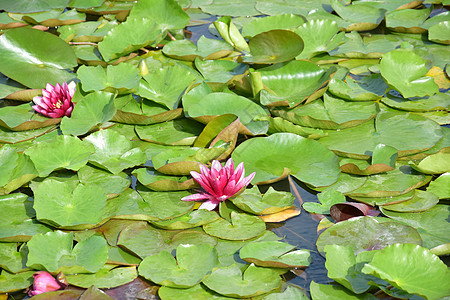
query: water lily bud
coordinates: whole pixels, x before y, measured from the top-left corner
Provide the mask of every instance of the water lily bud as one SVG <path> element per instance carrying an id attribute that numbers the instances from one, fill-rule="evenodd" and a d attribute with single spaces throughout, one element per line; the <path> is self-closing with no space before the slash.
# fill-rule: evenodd
<path id="1" fill-rule="evenodd" d="M 61 286 L 57 280 L 49 273 L 45 271 L 40 271 L 33 274 L 33 276 L 34 280 L 32 289 L 28 292 L 28 296 L 32 296 L 46 292 L 60 290 Z"/>

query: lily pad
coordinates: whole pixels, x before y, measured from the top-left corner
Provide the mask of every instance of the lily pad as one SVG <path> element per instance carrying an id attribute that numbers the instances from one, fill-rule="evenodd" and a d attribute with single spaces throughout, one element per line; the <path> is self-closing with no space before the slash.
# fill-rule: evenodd
<path id="1" fill-rule="evenodd" d="M 135 266 L 127 267 L 115 267 L 114 265 L 110 265 L 106 264 L 100 270 L 93 274 L 78 274 L 68 275 L 64 277 L 70 285 L 86 288 L 90 287 L 94 285 L 98 288 L 112 288 L 120 286 L 128 283 L 132 281 L 137 278 L 138 274 Z"/>
<path id="2" fill-rule="evenodd" d="M 363 31 L 375 29 L 378 25 L 383 20 L 385 11 L 384 9 L 380 9 L 372 6 L 363 4 L 353 5 L 354 4 L 345 6 L 338 0 L 331 0 L 331 5 L 337 14 L 346 21 L 350 23 L 345 29 L 347 31 L 357 30 L 358 31 Z"/>
<path id="3" fill-rule="evenodd" d="M 383 208 L 391 211 L 402 212 L 420 212 L 425 211 L 435 206 L 439 201 L 439 197 L 433 194 L 433 193 L 416 189 L 414 197 L 410 199 L 403 202 L 387 205 L 383 205 Z"/>
<path id="4" fill-rule="evenodd" d="M 33 282 L 33 275 L 34 271 L 27 271 L 15 274 L 7 272 L 6 270 L 2 270 L 0 274 L 0 293 L 7 293 L 17 291 L 29 287 Z"/>
<path id="5" fill-rule="evenodd" d="M 332 244 L 351 246 L 356 255 L 363 251 L 368 251 L 382 249 L 388 245 L 399 243 L 421 244 L 422 242 L 420 235 L 413 227 L 395 222 L 381 222 L 371 216 L 360 217 L 352 218 L 346 221 L 340 222 L 325 230 L 319 237 L 316 243 L 319 252 L 323 255 L 325 246 Z M 358 239 L 353 238 L 358 235 Z"/>
<path id="6" fill-rule="evenodd" d="M 94 225 L 102 220 L 102 210 L 105 205 L 106 199 L 106 194 L 100 187 L 90 184 L 78 184 L 75 188 L 68 183 L 62 182 L 52 179 L 45 179 L 34 191 L 34 208 L 36 212 L 37 219 L 54 226 L 63 227 L 68 227 L 89 224 Z"/>
<path id="7" fill-rule="evenodd" d="M 173 300 L 180 299 L 185 297 L 193 299 L 216 300 L 222 300 L 229 299 L 229 297 L 222 296 L 210 290 L 200 283 L 192 287 L 183 289 L 165 286 L 159 287 L 158 294 L 161 299 Z"/>
<path id="8" fill-rule="evenodd" d="M 446 284 L 450 279 L 450 273 L 447 267 L 438 257 L 419 245 L 405 244 L 396 244 L 388 246 L 375 254 L 371 262 L 365 265 L 362 271 L 367 274 L 371 274 L 389 282 L 393 286 L 414 294 L 426 297 L 428 299 L 438 299 L 447 295 L 450 293 L 450 287 Z M 411 264 L 410 260 L 413 260 L 418 263 Z M 397 259 L 400 257 L 406 257 L 409 259 Z"/>
<path id="9" fill-rule="evenodd" d="M 52 140 L 39 142 L 26 149 L 25 154 L 29 156 L 33 162 L 40 177 L 47 177 L 52 171 L 63 168 L 76 171 L 85 166 L 90 156 L 94 151 L 94 147 L 82 142 L 78 138 L 70 136 L 59 136 Z"/>
<path id="10" fill-rule="evenodd" d="M 244 240 L 252 238 L 260 235 L 266 230 L 266 226 L 264 222 L 260 218 L 246 214 L 231 212 L 231 223 L 224 219 L 220 219 L 211 223 L 202 226 L 204 230 L 207 234 L 217 237 L 228 240 Z"/>
<path id="11" fill-rule="evenodd" d="M 26 265 L 26 260 L 27 254 L 24 247 L 20 247 L 19 251 L 17 251 L 19 245 L 16 243 L 0 243 L 0 267 L 5 270 L 12 273 L 17 273 L 22 271 L 27 268 Z"/>
<path id="12" fill-rule="evenodd" d="M 109 172 L 99 168 L 94 167 L 90 165 L 86 165 L 77 172 L 80 183 L 87 184 L 91 184 L 96 185 L 102 188 L 105 192 L 108 198 L 112 198 L 117 196 L 130 186 L 131 181 L 125 173 L 121 172 L 115 175 L 114 175 Z"/>
<path id="13" fill-rule="evenodd" d="M 311 260 L 310 254 L 308 250 L 294 250 L 295 247 L 286 243 L 274 241 L 263 241 L 257 242 L 250 243 L 241 248 L 239 252 L 240 258 L 249 263 L 253 263 L 258 266 L 277 268 L 299 268 L 308 266 L 310 264 Z"/>
<path id="14" fill-rule="evenodd" d="M 450 28 L 450 21 L 444 21 L 431 26 L 428 30 L 428 36 L 429 40 L 439 43 L 448 45 L 449 43 L 450 45 L 450 37 L 448 33 L 448 32 Z"/>
<path id="15" fill-rule="evenodd" d="M 441 175 L 435 180 L 430 183 L 427 189 L 428 192 L 432 192 L 434 194 L 440 198 L 438 199 L 445 199 L 450 198 L 450 173 L 445 173 Z"/>
<path id="16" fill-rule="evenodd" d="M 186 191 L 162 192 L 156 192 L 143 188 L 138 190 L 139 193 L 147 204 L 143 206 L 147 206 L 154 212 L 149 215 L 156 217 L 161 220 L 173 218 L 184 214 L 190 211 L 195 203 L 185 202 L 180 199 L 190 194 L 190 193 Z"/>
<path id="17" fill-rule="evenodd" d="M 109 130 L 102 130 L 94 133 L 85 138 L 84 141 L 94 146 L 96 152 L 89 157 L 89 161 L 96 166 L 109 170 L 111 173 L 116 174 L 120 173 L 124 169 L 133 167 L 137 165 L 140 165 L 146 162 L 147 158 L 140 148 L 132 148 L 131 142 L 124 136 L 115 131 Z"/>
<path id="18" fill-rule="evenodd" d="M 332 94 L 342 98 L 354 101 L 372 101 L 380 99 L 385 93 L 387 88 L 387 85 L 383 79 L 380 74 L 371 74 L 371 75 L 363 77 L 359 80 L 356 80 L 349 76 L 345 77 L 345 81 L 335 78 L 331 80 L 329 85 L 328 90 Z"/>
<path id="19" fill-rule="evenodd" d="M 197 137 L 201 132 L 203 128 L 202 124 L 192 120 L 186 119 L 180 119 L 178 120 L 169 121 L 152 125 L 142 126 L 136 126 L 135 128 L 136 132 L 140 139 L 150 142 L 167 145 L 185 145 L 187 146 L 192 145 Z"/>
<path id="20" fill-rule="evenodd" d="M 197 183 L 193 179 L 189 179 L 185 176 L 182 177 L 170 176 L 159 173 L 159 172 L 144 168 L 139 168 L 134 170 L 132 174 L 137 177 L 138 181 L 144 185 L 148 188 L 155 191 L 174 191 L 185 190 L 193 188 L 197 186 Z"/>
<path id="21" fill-rule="evenodd" d="M 450 110 L 450 95 L 443 93 L 438 93 L 433 96 L 410 100 L 388 94 L 387 93 L 386 97 L 381 98 L 381 101 L 388 106 L 397 109 L 416 112 L 424 112 L 431 111 Z"/>
<path id="22" fill-rule="evenodd" d="M 20 104 L 22 105 L 12 106 L 5 106 L 0 108 L 0 126 L 1 126 L 10 130 L 17 131 L 33 130 L 34 129 L 43 128 L 60 123 L 61 119 L 59 118 L 48 118 L 35 112 L 32 107 L 31 103 Z"/>
<path id="23" fill-rule="evenodd" d="M 214 267 L 218 265 L 217 252 L 211 245 L 191 245 L 187 244 L 178 246 L 176 252 L 176 260 L 168 251 L 162 251 L 158 254 L 151 256 L 145 258 L 140 265 L 138 270 L 140 275 L 158 284 L 171 287 L 184 288 L 191 287 L 199 283 L 212 271 Z"/>
<path id="24" fill-rule="evenodd" d="M 0 38 L 0 60 L 4 62 L 0 68 L 0 72 L 9 77 L 31 88 L 44 88 L 47 83 L 53 84 L 69 81 L 75 77 L 74 73 L 69 72 L 73 67 L 77 66 L 76 57 L 71 47 L 58 37 L 49 33 L 38 30 L 27 28 L 17 28 L 4 33 Z M 58 49 L 57 53 L 52 50 Z M 23 59 L 25 55 L 28 59 Z"/>
<path id="25" fill-rule="evenodd" d="M 425 158 L 417 163 L 411 163 L 411 166 L 415 169 L 423 173 L 428 174 L 440 174 L 450 172 L 450 148 L 445 148 L 435 154 L 430 155 Z"/>
<path id="26" fill-rule="evenodd" d="M 259 137 L 248 140 L 239 145 L 232 154 L 232 158 L 236 163 L 245 162 L 247 172 L 256 172 L 253 182 L 257 183 L 276 179 L 282 176 L 287 168 L 291 175 L 304 182 L 316 186 L 327 186 L 337 181 L 340 171 L 337 158 L 332 152 L 313 140 L 306 139 L 291 133 L 277 133 L 267 137 Z"/>
<path id="27" fill-rule="evenodd" d="M 165 45 L 162 51 L 166 55 L 173 58 L 182 60 L 193 61 L 197 58 L 212 60 L 220 58 L 228 55 L 233 52 L 233 47 L 229 44 L 223 41 L 214 39 L 208 39 L 203 36 L 199 38 L 196 46 L 192 41 L 186 40 L 177 40 L 169 42 Z"/>
<path id="28" fill-rule="evenodd" d="M 433 9 L 432 7 L 422 9 L 401 9 L 392 11 L 387 13 L 385 17 L 387 27 L 394 31 L 400 32 L 415 33 L 425 33 L 426 29 L 422 28 L 423 23 L 429 16 Z"/>
<path id="29" fill-rule="evenodd" d="M 292 29 L 296 28 L 304 23 L 304 20 L 301 16 L 291 13 L 281 15 L 262 17 L 264 18 L 256 18 L 249 22 L 243 25 L 242 31 L 242 35 L 247 38 L 255 36 L 260 33 L 272 30 L 279 29 Z"/>
<path id="30" fill-rule="evenodd" d="M 308 202 L 303 202 L 303 208 L 310 213 L 321 214 L 329 214 L 331 206 L 338 203 L 342 203 L 346 202 L 345 196 L 339 191 L 330 189 L 331 190 L 326 190 L 318 194 L 317 196 L 320 203 Z"/>
<path id="31" fill-rule="evenodd" d="M 374 300 L 379 299 L 371 294 L 355 294 L 351 292 L 347 289 L 339 285 L 335 285 L 321 284 L 312 281 L 310 287 L 311 296 L 313 300 L 326 299 L 334 299 L 357 300 Z"/>
<path id="32" fill-rule="evenodd" d="M 78 98 L 76 93 L 72 101 L 78 101 L 74 108 L 74 109 L 70 118 L 63 118 L 60 128 L 65 135 L 82 135 L 86 133 L 94 127 L 102 124 L 112 119 L 116 112 L 114 105 L 114 99 L 115 95 L 111 93 L 98 91 L 100 92 L 94 92 L 87 95 L 81 99 Z"/>
<path id="33" fill-rule="evenodd" d="M 81 66 L 77 71 L 78 78 L 81 80 L 83 91 L 97 91 L 107 89 L 113 91 L 122 89 L 123 90 L 129 90 L 137 87 L 139 83 L 140 77 L 138 68 L 129 64 L 124 63 L 114 66 L 109 64 L 106 69 L 100 66 L 93 67 Z"/>
<path id="34" fill-rule="evenodd" d="M 292 207 L 294 202 L 295 197 L 292 193 L 276 191 L 270 186 L 266 193 L 262 197 L 257 186 L 255 186 L 251 189 L 248 189 L 236 197 L 232 198 L 231 201 L 239 208 L 247 212 L 257 215 L 263 215 L 276 213 Z"/>
<path id="35" fill-rule="evenodd" d="M 405 98 L 429 96 L 437 93 L 439 89 L 437 85 L 431 77 L 423 76 L 428 72 L 425 60 L 410 50 L 406 49 L 398 49 L 385 54 L 384 54 L 379 66 L 381 74 L 390 86 L 398 90 Z"/>
<path id="36" fill-rule="evenodd" d="M 35 235 L 27 244 L 29 249 L 27 266 L 35 269 L 58 273 L 60 271 L 64 270 L 64 273 L 68 274 L 81 272 L 86 273 L 95 273 L 107 262 L 107 249 L 106 242 L 101 236 L 94 236 L 78 243 L 72 250 L 73 238 L 73 233 L 66 233 L 58 231 Z"/>
<path id="37" fill-rule="evenodd" d="M 166 220 L 162 221 L 152 222 L 152 224 L 158 227 L 171 230 L 186 229 L 204 225 L 215 221 L 220 218 L 216 212 L 203 209 L 200 209 L 189 212 L 186 214 L 173 219 Z"/>

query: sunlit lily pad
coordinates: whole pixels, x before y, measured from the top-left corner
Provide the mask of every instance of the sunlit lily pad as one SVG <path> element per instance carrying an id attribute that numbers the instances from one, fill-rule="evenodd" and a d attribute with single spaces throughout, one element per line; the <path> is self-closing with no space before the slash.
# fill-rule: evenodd
<path id="1" fill-rule="evenodd" d="M 65 277 L 67 281 L 70 285 L 79 286 L 77 287 L 87 288 L 93 285 L 98 288 L 112 288 L 123 285 L 132 281 L 138 276 L 136 268 L 134 266 L 128 267 L 121 267 L 115 268 L 115 266 L 106 264 L 100 270 L 93 274 L 79 274 L 69 275 Z"/>
<path id="2" fill-rule="evenodd" d="M 359 80 L 356 80 L 349 76 L 345 77 L 345 82 L 337 78 L 333 78 L 330 82 L 328 90 L 331 93 L 339 97 L 350 100 L 357 101 L 371 101 L 379 99 L 386 93 L 387 86 L 382 77 L 378 74 L 372 74 L 364 77 Z"/>
<path id="3" fill-rule="evenodd" d="M 140 139 L 150 142 L 161 144 L 170 145 L 192 145 L 196 138 L 201 132 L 203 128 L 202 124 L 192 120 L 186 119 L 175 120 L 152 125 L 142 126 L 136 126 L 135 129 Z"/>
<path id="4" fill-rule="evenodd" d="M 422 9 L 401 9 L 392 11 L 387 13 L 385 17 L 387 27 L 394 31 L 400 32 L 415 33 L 425 33 L 426 29 L 422 28 L 423 23 L 428 17 L 433 9 L 432 7 Z"/>
<path id="5" fill-rule="evenodd" d="M 176 252 L 176 260 L 168 251 L 162 251 L 158 254 L 151 256 L 145 258 L 139 266 L 139 274 L 144 277 L 158 284 L 171 287 L 185 288 L 193 286 L 200 282 L 212 271 L 214 267 L 218 265 L 217 252 L 211 245 L 191 245 L 187 244 L 178 246 Z"/>
<path id="6" fill-rule="evenodd" d="M 133 175 L 137 177 L 138 181 L 150 189 L 156 191 L 170 191 L 185 190 L 193 188 L 197 185 L 193 178 L 189 179 L 185 176 L 181 177 L 172 176 L 168 176 L 145 168 L 139 168 L 133 171 Z"/>
<path id="7" fill-rule="evenodd" d="M 293 106 L 307 99 L 311 101 L 321 96 L 325 90 L 321 89 L 330 78 L 333 68 L 326 70 L 321 68 L 315 64 L 307 61 L 292 61 L 284 65 L 279 64 L 257 70 L 260 74 L 262 82 L 253 87 L 254 93 L 260 92 L 260 100 L 262 104 L 267 105 L 279 102 L 288 105 Z"/>
<path id="8" fill-rule="evenodd" d="M 247 212 L 258 215 L 273 214 L 284 210 L 292 206 L 295 198 L 291 193 L 276 191 L 270 186 L 267 191 L 262 197 L 256 185 L 252 189 L 248 189 L 236 197 L 231 199 L 234 205 Z"/>
<path id="9" fill-rule="evenodd" d="M 111 93 L 98 91 L 98 92 L 91 93 L 83 97 L 83 96 L 75 94 L 73 101 L 78 101 L 72 113 L 71 118 L 63 118 L 60 127 L 64 134 L 69 135 L 81 135 L 86 133 L 94 127 L 102 124 L 112 119 L 116 111 L 114 104 L 114 99 L 115 95 Z"/>
<path id="10" fill-rule="evenodd" d="M 445 148 L 437 153 L 428 156 L 419 162 L 417 163 L 411 163 L 411 166 L 415 169 L 423 173 L 428 174 L 440 174 L 450 172 L 450 148 Z"/>
<path id="11" fill-rule="evenodd" d="M 204 225 L 210 223 L 219 219 L 220 217 L 216 212 L 203 209 L 200 209 L 189 212 L 186 214 L 173 219 L 166 220 L 162 221 L 152 222 L 152 224 L 156 226 L 161 228 L 173 230 L 178 229 L 186 229 Z"/>
<path id="12" fill-rule="evenodd" d="M 299 26 L 304 23 L 304 19 L 301 16 L 291 13 L 287 14 L 273 16 L 269 16 L 262 18 L 256 18 L 251 21 L 243 25 L 242 31 L 242 35 L 247 38 L 252 37 L 260 33 L 276 29 L 293 29 Z"/>
<path id="13" fill-rule="evenodd" d="M 422 237 L 424 247 L 431 248 L 446 243 L 450 243 L 450 236 L 449 238 L 447 227 L 442 225 L 447 223 L 450 213 L 450 208 L 446 205 L 439 204 L 423 212 L 412 212 L 414 213 L 397 212 L 391 211 L 381 208 L 384 215 L 395 220 L 415 227 Z"/>
<path id="14" fill-rule="evenodd" d="M 107 262 L 107 249 L 106 242 L 102 237 L 96 236 L 91 237 L 79 243 L 73 247 L 73 233 L 66 233 L 58 231 L 35 235 L 27 244 L 29 249 L 27 265 L 35 269 L 58 273 L 59 271 L 64 270 L 66 274 L 76 273 L 80 272 L 87 273 L 95 273 Z"/>
<path id="15" fill-rule="evenodd" d="M 222 300 L 229 299 L 229 297 L 222 296 L 210 290 L 200 283 L 192 287 L 183 289 L 164 286 L 160 287 L 158 291 L 158 295 L 163 299 L 168 299 L 168 300 L 172 299 L 174 300 L 189 297 L 193 299 L 203 299 L 218 300 Z"/>
<path id="16" fill-rule="evenodd" d="M 381 222 L 371 216 L 360 217 L 352 218 L 346 221 L 340 222 L 325 230 L 319 237 L 316 243 L 319 252 L 323 255 L 325 246 L 332 244 L 351 246 L 355 254 L 366 251 L 381 249 L 391 244 L 398 243 L 402 243 L 421 244 L 422 242 L 420 235 L 413 227 L 395 222 Z M 358 235 L 358 239 L 353 238 Z"/>
<path id="17" fill-rule="evenodd" d="M 247 172 L 256 172 L 253 182 L 257 183 L 276 179 L 283 175 L 286 168 L 290 170 L 290 174 L 302 181 L 315 186 L 326 186 L 335 182 L 338 178 L 340 171 L 337 157 L 332 152 L 313 140 L 306 139 L 291 133 L 276 133 L 266 138 L 260 137 L 251 139 L 244 142 L 236 148 L 232 155 L 233 160 L 237 163 L 244 161 Z"/>
<path id="18" fill-rule="evenodd" d="M 155 192 L 144 188 L 138 190 L 140 194 L 149 207 L 153 212 L 151 215 L 163 220 L 176 217 L 184 214 L 191 210 L 194 204 L 186 201 L 182 201 L 180 199 L 190 194 L 186 191 L 164 192 Z"/>
<path id="19" fill-rule="evenodd" d="M 28 271 L 15 274 L 7 272 L 6 270 L 2 270 L 0 274 L 0 292 L 5 293 L 17 291 L 29 287 L 33 282 L 33 275 L 34 271 Z"/>
<path id="20" fill-rule="evenodd" d="M 109 172 L 99 168 L 90 165 L 86 165 L 77 172 L 80 182 L 84 184 L 88 184 L 90 183 L 101 187 L 106 193 L 108 198 L 112 198 L 119 195 L 126 189 L 131 185 L 131 181 L 125 173 L 121 172 L 115 175 L 114 175 Z"/>
<path id="21" fill-rule="evenodd" d="M 340 192 L 336 190 L 330 189 L 331 190 L 326 190 L 318 194 L 317 196 L 320 203 L 310 202 L 304 202 L 302 206 L 307 211 L 310 213 L 323 214 L 330 214 L 330 209 L 334 204 L 346 202 L 345 196 Z"/>
<path id="22" fill-rule="evenodd" d="M 415 194 L 413 198 L 402 202 L 388 205 L 383 205 L 383 208 L 391 211 L 404 212 L 420 212 L 425 211 L 431 208 L 436 205 L 439 201 L 439 197 L 433 194 L 433 193 L 415 189 Z"/>
<path id="23" fill-rule="evenodd" d="M 405 98 L 429 96 L 438 92 L 438 87 L 431 77 L 423 76 L 428 72 L 425 60 L 410 50 L 406 49 L 398 49 L 385 54 L 384 54 L 379 66 L 381 74 L 388 84 L 399 91 Z"/>
<path id="24" fill-rule="evenodd" d="M 77 171 L 86 164 L 90 155 L 94 152 L 94 147 L 82 142 L 78 138 L 70 136 L 57 136 L 54 140 L 38 142 L 26 150 L 25 154 L 29 156 L 33 162 L 40 177 L 44 177 L 49 175 L 54 170 L 63 168 Z"/>
<path id="25" fill-rule="evenodd" d="M 311 258 L 308 250 L 294 250 L 295 247 L 286 243 L 274 241 L 269 241 L 263 242 L 256 242 L 250 243 L 241 248 L 239 254 L 241 259 L 250 263 L 253 263 L 258 266 L 277 268 L 296 268 L 305 267 L 309 265 L 311 261 Z"/>
<path id="26" fill-rule="evenodd" d="M 446 284 L 450 279 L 450 273 L 446 265 L 436 256 L 425 249 L 417 245 L 405 244 L 396 244 L 387 247 L 375 254 L 371 262 L 365 265 L 362 271 L 367 274 L 371 274 L 387 281 L 394 286 L 410 293 L 421 295 L 429 299 L 438 299 L 450 293 L 450 287 Z M 409 259 L 399 259 L 399 257 L 404 257 Z M 411 264 L 411 260 L 418 263 Z"/>
<path id="27" fill-rule="evenodd" d="M 450 173 L 445 173 L 441 175 L 437 178 L 437 179 L 431 182 L 427 188 L 427 191 L 432 193 L 439 197 L 439 199 L 445 199 L 450 198 Z"/>
<path id="28" fill-rule="evenodd" d="M 91 144 L 95 147 L 95 153 L 89 157 L 89 161 L 95 165 L 108 170 L 113 174 L 117 174 L 123 170 L 138 165 L 145 163 L 147 159 L 145 155 L 140 148 L 132 148 L 131 142 L 126 137 L 119 134 L 118 132 L 110 130 L 103 130 L 94 133 L 85 138 L 84 142 Z"/>
<path id="29" fill-rule="evenodd" d="M 60 123 L 61 119 L 59 118 L 50 119 L 39 114 L 34 111 L 30 103 L 20 104 L 22 105 L 12 106 L 5 106 L 0 108 L 0 126 L 1 126 L 10 130 L 17 131 L 33 130 L 34 129 L 43 128 Z"/>
<path id="30" fill-rule="evenodd" d="M 232 297 L 248 297 L 260 295 L 269 292 L 278 288 L 281 286 L 281 279 L 276 271 L 269 268 L 264 268 L 251 265 L 243 273 L 236 264 L 234 264 L 228 267 L 224 267 L 214 270 L 203 282 L 208 288 L 221 294 Z"/>
<path id="31" fill-rule="evenodd" d="M 97 91 L 107 89 L 111 91 L 120 90 L 118 89 L 127 90 L 132 89 L 137 87 L 140 79 L 139 71 L 136 67 L 129 64 L 124 63 L 114 66 L 110 65 L 105 69 L 100 66 L 93 67 L 81 66 L 77 71 L 78 78 L 81 80 L 83 91 Z"/>
<path id="32" fill-rule="evenodd" d="M 335 299 L 358 300 L 374 300 L 379 299 L 369 293 L 365 294 L 355 294 L 343 287 L 339 285 L 320 284 L 312 281 L 310 286 L 310 290 L 312 299 L 316 300 L 323 299 Z"/>
<path id="33" fill-rule="evenodd" d="M 450 110 L 450 95 L 443 93 L 439 93 L 432 96 L 418 99 L 410 100 L 405 99 L 400 97 L 396 97 L 392 95 L 388 94 L 380 100 L 388 106 L 394 108 L 409 111 L 413 111 L 422 112 L 431 111 Z"/>
<path id="34" fill-rule="evenodd" d="M 8 194 L 31 180 L 36 177 L 38 174 L 32 162 L 29 157 L 22 153 L 17 153 L 16 150 L 8 145 L 4 145 L 0 150 L 0 169 L 2 170 L 0 174 L 0 195 Z"/>
<path id="35" fill-rule="evenodd" d="M 34 208 L 36 212 L 37 219 L 50 225 L 66 227 L 88 224 L 96 224 L 102 220 L 102 210 L 106 201 L 106 194 L 100 187 L 90 184 L 79 184 L 75 187 L 67 183 L 57 181 L 53 179 L 45 179 L 34 191 Z"/>
<path id="36" fill-rule="evenodd" d="M 350 22 L 350 25 L 346 26 L 345 30 L 348 31 L 356 30 L 359 31 L 371 30 L 377 27 L 379 23 L 383 20 L 385 11 L 384 9 L 380 9 L 372 6 L 363 4 L 353 5 L 354 4 L 345 6 L 338 0 L 332 0 L 331 4 L 336 13 L 346 21 Z"/>
<path id="37" fill-rule="evenodd" d="M 210 235 L 224 239 L 231 240 L 244 240 L 252 238 L 262 234 L 266 230 L 266 226 L 264 222 L 260 218 L 246 214 L 231 212 L 231 223 L 224 219 L 220 219 L 214 222 L 204 225 L 203 228 L 206 233 Z"/>
<path id="38" fill-rule="evenodd" d="M 27 268 L 25 263 L 27 254 L 26 255 L 25 247 L 19 247 L 19 243 L 0 243 L 0 267 L 5 270 L 9 272 L 16 273 L 20 272 Z"/>
<path id="39" fill-rule="evenodd" d="M 428 38 L 432 41 L 439 43 L 448 45 L 449 43 L 450 45 L 450 37 L 448 33 L 448 32 L 450 28 L 450 21 L 444 21 L 430 27 L 428 30 Z"/>
<path id="40" fill-rule="evenodd" d="M 42 31 L 28 28 L 19 28 L 6 32 L 0 38 L 0 60 L 4 62 L 0 68 L 0 72 L 9 77 L 31 88 L 44 88 L 47 83 L 53 84 L 67 82 L 74 78 L 75 74 L 68 71 L 77 65 L 75 55 L 70 46 L 56 36 Z M 28 59 L 22 59 L 25 55 Z M 59 51 L 55 52 L 56 47 Z"/>
<path id="41" fill-rule="evenodd" d="M 231 80 L 234 76 L 238 76 L 245 73 L 248 69 L 248 65 L 245 64 L 227 60 L 203 60 L 199 58 L 195 58 L 195 66 L 204 78 L 206 82 L 220 82 L 225 83 Z"/>
<path id="42" fill-rule="evenodd" d="M 233 51 L 233 47 L 224 41 L 212 39 L 208 39 L 203 36 L 198 40 L 197 45 L 192 42 L 188 40 L 180 40 L 172 41 L 166 44 L 163 49 L 163 53 L 168 56 L 174 58 L 183 60 L 194 61 L 198 57 L 203 59 L 212 60 L 220 58 L 228 55 Z"/>

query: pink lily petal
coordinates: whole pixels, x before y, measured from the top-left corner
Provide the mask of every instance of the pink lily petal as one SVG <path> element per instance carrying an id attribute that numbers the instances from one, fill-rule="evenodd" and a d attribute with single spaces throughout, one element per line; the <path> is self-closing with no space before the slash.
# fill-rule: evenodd
<path id="1" fill-rule="evenodd" d="M 197 201 L 202 200 L 209 199 L 209 197 L 201 193 L 196 193 L 198 194 L 195 194 L 183 197 L 181 200 L 184 201 Z"/>
<path id="2" fill-rule="evenodd" d="M 208 200 L 201 204 L 202 205 L 198 208 L 201 209 L 205 209 L 210 211 L 215 209 L 218 205 L 218 203 L 216 202 L 211 201 L 213 200 Z"/>
<path id="3" fill-rule="evenodd" d="M 70 117 L 74 106 L 74 103 L 71 101 L 74 93 L 75 93 L 76 84 L 72 82 L 68 85 L 65 81 L 62 85 L 58 83 L 54 86 L 47 82 L 46 88 L 42 90 L 42 97 L 38 96 L 34 97 L 33 101 L 36 105 L 32 107 L 39 113 L 45 116 L 53 118 L 59 118 L 65 116 Z"/>

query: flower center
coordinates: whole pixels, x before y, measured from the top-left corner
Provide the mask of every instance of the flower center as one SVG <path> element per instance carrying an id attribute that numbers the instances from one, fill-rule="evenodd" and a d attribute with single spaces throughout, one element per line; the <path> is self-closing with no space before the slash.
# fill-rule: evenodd
<path id="1" fill-rule="evenodd" d="M 57 102 L 53 104 L 54 108 L 55 108 L 59 109 L 62 105 L 62 101 L 60 100 L 57 101 Z"/>

